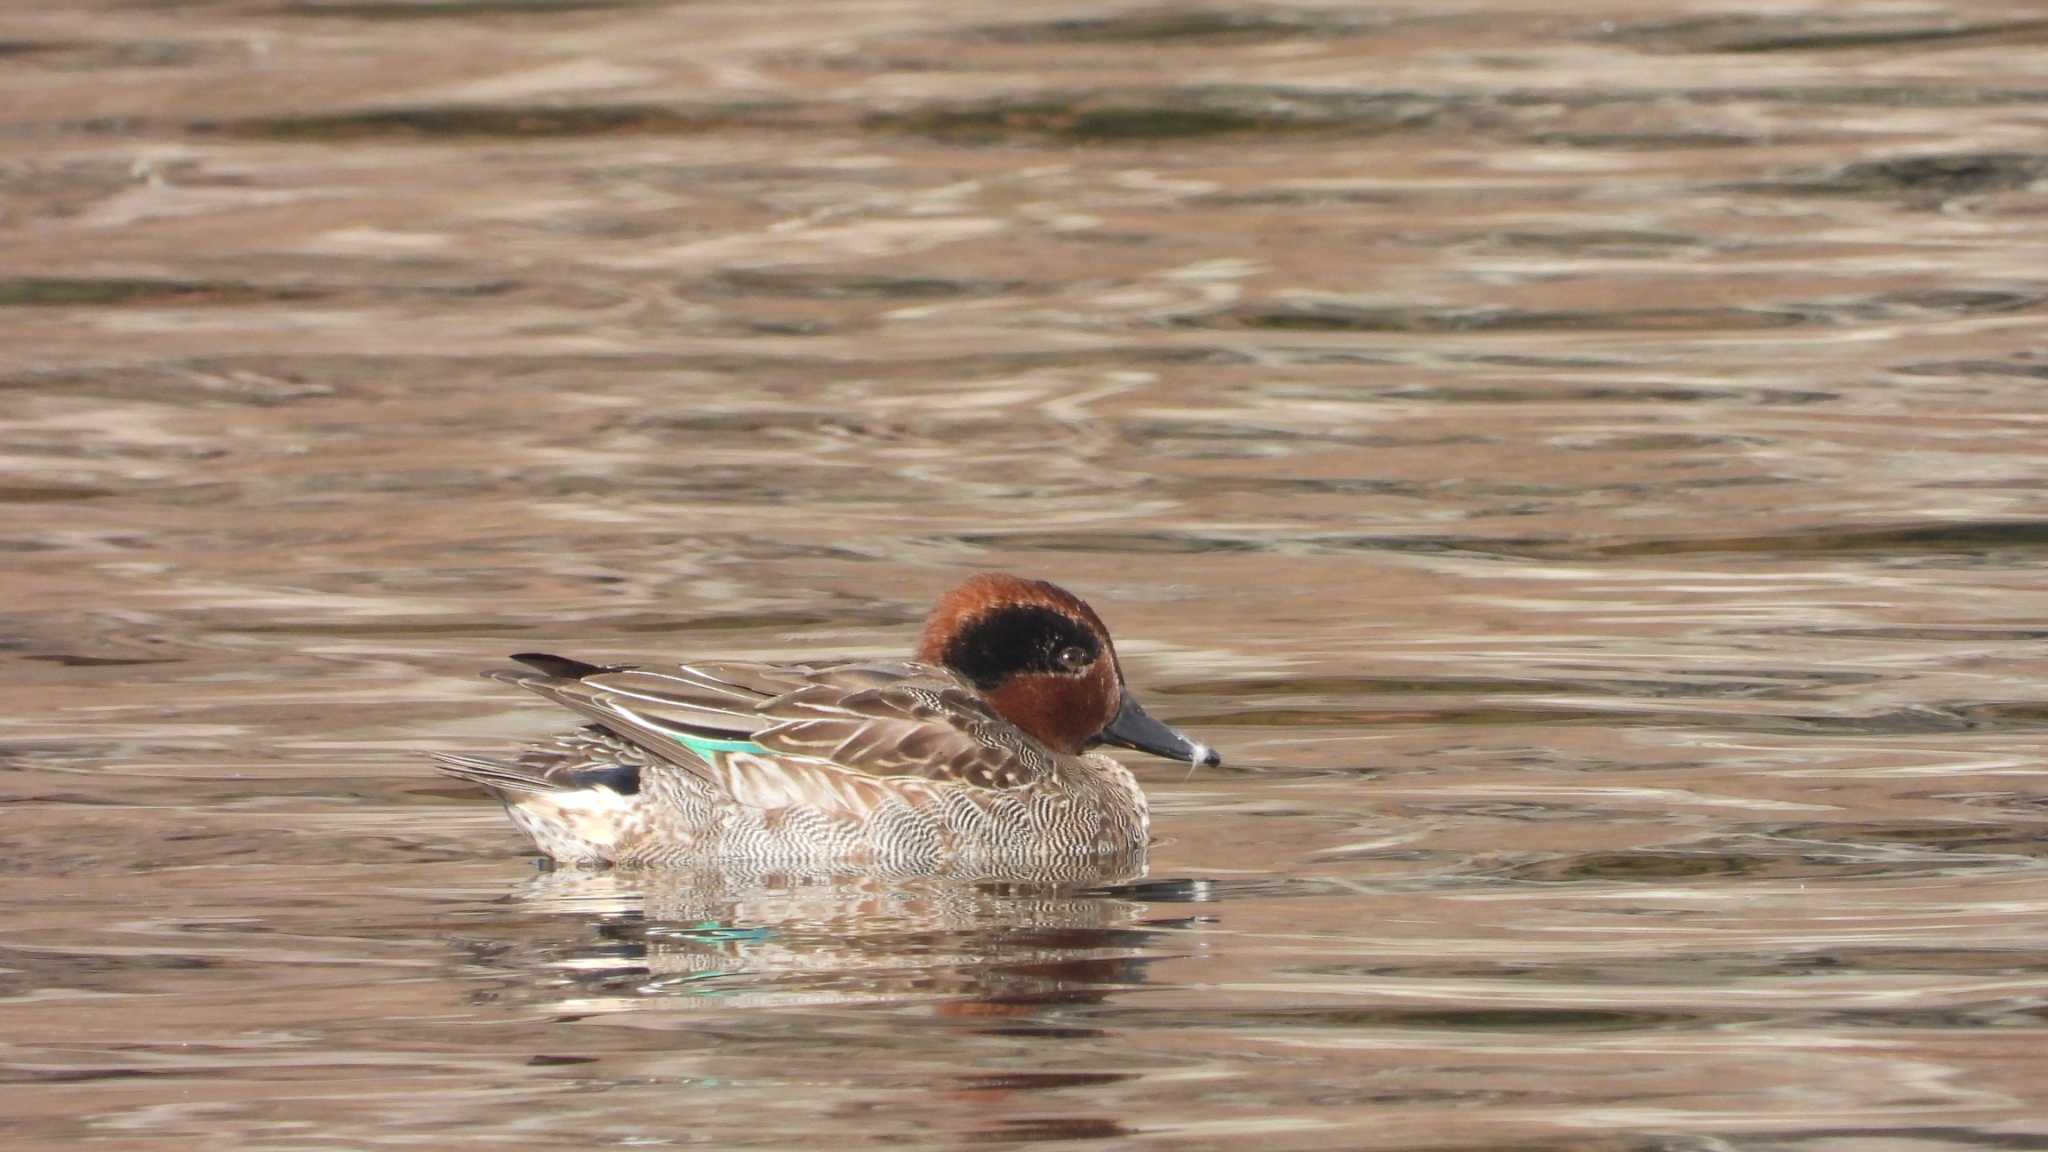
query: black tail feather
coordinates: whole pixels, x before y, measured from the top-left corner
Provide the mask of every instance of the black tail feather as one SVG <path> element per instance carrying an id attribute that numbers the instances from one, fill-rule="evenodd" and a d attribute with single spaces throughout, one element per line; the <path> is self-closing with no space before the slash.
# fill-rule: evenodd
<path id="1" fill-rule="evenodd" d="M 552 654 L 530 652 L 513 654 L 511 659 L 550 676 L 565 679 L 578 680 L 591 675 L 624 670 L 620 667 L 610 667 L 593 664 Z"/>

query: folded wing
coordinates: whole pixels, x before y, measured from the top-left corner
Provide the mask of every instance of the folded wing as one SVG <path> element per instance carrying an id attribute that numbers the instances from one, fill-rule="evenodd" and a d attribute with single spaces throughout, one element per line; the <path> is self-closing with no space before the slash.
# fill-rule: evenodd
<path id="1" fill-rule="evenodd" d="M 493 674 L 563 704 L 659 758 L 738 799 L 770 805 L 810 796 L 870 795 L 870 784 L 896 777 L 997 789 L 1026 787 L 1053 771 L 1053 753 L 993 712 L 970 686 L 946 669 L 911 661 L 860 661 L 802 664 L 706 663 L 680 666 L 674 672 L 599 666 L 533 654 L 516 657 L 530 668 Z"/>

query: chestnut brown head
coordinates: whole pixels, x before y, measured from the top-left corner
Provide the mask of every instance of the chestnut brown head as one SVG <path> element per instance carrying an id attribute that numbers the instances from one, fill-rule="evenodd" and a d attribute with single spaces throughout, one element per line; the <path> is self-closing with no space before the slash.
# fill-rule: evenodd
<path id="1" fill-rule="evenodd" d="M 1059 752 L 1075 755 L 1095 743 L 1111 742 L 1176 759 L 1218 764 L 1216 754 L 1147 716 L 1126 691 L 1114 646 L 1099 616 L 1080 598 L 1051 583 L 987 572 L 970 578 L 940 600 L 925 624 L 917 653 L 919 660 L 948 667 L 969 680 L 997 712 L 1019 728 Z"/>

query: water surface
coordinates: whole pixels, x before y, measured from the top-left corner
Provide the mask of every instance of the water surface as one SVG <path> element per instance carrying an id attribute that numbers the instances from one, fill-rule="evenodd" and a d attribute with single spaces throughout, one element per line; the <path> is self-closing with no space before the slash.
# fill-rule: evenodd
<path id="1" fill-rule="evenodd" d="M 94 0 L 0 14 L 0 845 L 0 1129 L 11 1148 L 1086 1146 L 1718 1152 L 2048 1148 L 2048 659 L 2046 23 L 2037 4 L 1460 3 L 1187 7 L 623 0 Z M 519 649 L 611 660 L 903 653 L 936 593 L 983 567 L 1054 577 L 1100 606 L 1151 709 L 1226 752 L 1216 772 L 1133 758 L 1156 804 L 1150 869 L 1052 887 L 758 875 L 541 875 L 497 809 L 425 767 L 424 750 L 506 747 L 564 718 L 472 673 Z"/>

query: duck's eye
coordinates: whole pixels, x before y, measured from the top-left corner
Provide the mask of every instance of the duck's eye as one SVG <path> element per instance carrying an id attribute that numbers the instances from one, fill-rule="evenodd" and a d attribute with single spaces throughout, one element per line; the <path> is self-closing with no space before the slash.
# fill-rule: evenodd
<path id="1" fill-rule="evenodd" d="M 1055 656 L 1056 661 L 1063 669 L 1076 670 L 1086 667 L 1091 661 L 1091 656 L 1085 648 L 1077 645 L 1073 645 L 1060 649 Z"/>

